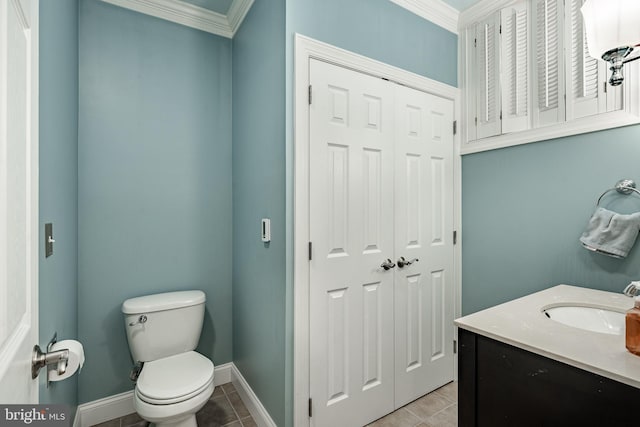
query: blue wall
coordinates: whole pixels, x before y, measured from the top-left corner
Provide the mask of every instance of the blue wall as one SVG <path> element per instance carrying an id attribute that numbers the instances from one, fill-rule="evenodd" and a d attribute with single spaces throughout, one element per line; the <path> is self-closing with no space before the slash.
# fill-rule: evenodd
<path id="1" fill-rule="evenodd" d="M 400 7 L 388 0 L 294 0 L 288 0 L 287 5 L 288 23 L 287 21 L 288 42 L 293 41 L 293 33 L 298 33 L 372 58 L 453 86 L 457 86 L 457 36 L 450 32 Z"/>
<path id="2" fill-rule="evenodd" d="M 305 0 L 287 1 L 281 0 L 276 2 L 255 2 L 233 41 L 233 232 L 234 251 L 233 264 L 233 327 L 234 361 L 274 420 L 279 426 L 291 426 L 293 421 L 292 394 L 292 230 L 292 143 L 293 65 L 292 42 L 295 31 L 450 84 L 456 85 L 457 67 L 457 36 L 423 20 L 386 0 L 320 1 Z M 269 217 L 272 221 L 272 242 L 267 246 L 260 241 L 259 233 L 261 217 Z"/>
<path id="3" fill-rule="evenodd" d="M 233 290 L 234 362 L 278 426 L 285 426 L 285 171 L 285 87 L 284 0 L 255 2 L 233 40 L 233 209 L 234 213 L 233 234 L 234 249 L 233 264 Z M 264 217 L 271 218 L 272 243 L 264 244 L 260 238 L 260 219 Z"/>
<path id="4" fill-rule="evenodd" d="M 453 86 L 457 86 L 458 64 L 458 36 L 414 14 L 387 0 L 323 0 L 289 0 L 287 4 L 288 23 L 287 28 L 290 43 L 295 32 L 381 61 Z"/>
<path id="5" fill-rule="evenodd" d="M 207 293 L 207 312 L 199 350 L 219 364 L 232 361 L 231 274 L 232 222 L 231 205 L 231 41 L 210 34 L 140 14 L 96 0 L 83 0 L 80 6 L 79 179 L 78 334 L 85 347 L 87 362 L 79 379 L 79 401 L 85 402 L 133 389 L 127 375 L 132 366 L 120 311 L 121 303 L 129 297 L 172 290 L 201 289 Z"/>
<path id="6" fill-rule="evenodd" d="M 584 250 L 578 240 L 594 210 L 597 198 L 620 179 L 630 178 L 640 182 L 640 143 L 640 126 L 631 126 L 464 156 L 462 161 L 463 213 L 463 276 L 462 297 L 463 313 L 467 314 L 518 297 L 562 283 L 619 292 L 632 280 L 640 280 L 640 243 L 636 245 L 627 259 L 619 260 Z M 614 192 L 613 197 L 609 196 L 603 199 L 604 206 L 623 212 L 640 210 L 640 196 L 620 197 Z"/>
<path id="7" fill-rule="evenodd" d="M 39 276 L 39 325 L 40 345 L 43 349 L 56 331 L 59 339 L 75 339 L 77 335 L 77 188 L 78 184 L 77 145 L 78 101 L 78 0 L 60 0 L 55 2 L 47 1 L 40 2 L 40 83 L 39 188 L 40 242 L 44 241 L 44 223 L 52 222 L 56 241 L 53 255 L 45 260 L 44 251 L 40 249 Z M 40 403 L 66 403 L 72 405 L 77 405 L 77 376 L 62 382 L 54 383 L 47 389 L 45 385 L 46 373 L 40 375 Z"/>

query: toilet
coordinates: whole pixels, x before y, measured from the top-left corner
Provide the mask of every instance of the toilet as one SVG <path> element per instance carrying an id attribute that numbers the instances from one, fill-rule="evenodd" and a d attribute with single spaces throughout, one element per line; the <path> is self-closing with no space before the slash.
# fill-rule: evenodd
<path id="1" fill-rule="evenodd" d="M 213 394 L 214 366 L 211 360 L 194 351 L 198 343 L 203 323 L 206 297 L 203 291 L 193 290 L 156 294 L 128 299 L 122 305 L 129 348 L 135 364 L 142 363 L 134 393 L 134 408 L 142 418 L 161 427 L 197 427 L 195 413 L 202 408 Z"/>

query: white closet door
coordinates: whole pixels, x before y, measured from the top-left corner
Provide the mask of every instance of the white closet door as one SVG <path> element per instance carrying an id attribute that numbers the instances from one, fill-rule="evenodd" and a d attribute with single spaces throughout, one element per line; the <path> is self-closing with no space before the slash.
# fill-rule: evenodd
<path id="1" fill-rule="evenodd" d="M 533 122 L 534 128 L 563 122 L 565 117 L 563 50 L 563 0 L 534 0 L 532 13 L 534 18 L 533 32 L 536 64 L 533 68 L 534 72 L 534 95 Z"/>
<path id="2" fill-rule="evenodd" d="M 333 426 L 363 426 L 393 410 L 394 377 L 393 368 L 393 269 L 386 271 L 379 266 L 384 260 L 393 257 L 393 128 L 394 124 L 393 85 L 386 81 L 311 59 L 310 78 L 313 89 L 313 102 L 310 109 L 310 239 L 313 244 L 313 258 L 310 262 L 310 395 L 313 401 L 312 425 L 320 427 Z"/>
<path id="3" fill-rule="evenodd" d="M 395 373 L 396 383 L 395 406 L 399 407 L 451 381 L 453 373 L 453 135 L 451 127 L 453 119 L 453 105 L 451 101 L 401 86 L 396 86 L 395 168 L 395 248 L 396 262 L 401 256 L 410 261 L 415 260 L 410 266 L 397 267 L 395 282 Z"/>
<path id="4" fill-rule="evenodd" d="M 529 96 L 530 86 L 529 71 L 530 67 L 528 3 L 522 2 L 501 10 L 501 60 L 502 126 L 502 133 L 506 133 L 530 129 L 530 101 Z"/>
<path id="5" fill-rule="evenodd" d="M 477 104 L 476 111 L 477 122 L 476 131 L 477 140 L 501 134 L 499 62 L 499 42 L 500 16 L 498 12 L 483 21 L 479 22 L 476 26 L 475 50 L 476 54 L 476 100 Z"/>
<path id="6" fill-rule="evenodd" d="M 604 61 L 600 61 L 589 56 L 585 31 L 580 9 L 586 0 L 567 0 L 565 16 L 565 35 L 567 42 L 565 62 L 566 66 L 567 96 L 566 106 L 567 120 L 593 115 L 606 111 L 607 103 L 605 90 L 606 74 L 606 65 Z"/>

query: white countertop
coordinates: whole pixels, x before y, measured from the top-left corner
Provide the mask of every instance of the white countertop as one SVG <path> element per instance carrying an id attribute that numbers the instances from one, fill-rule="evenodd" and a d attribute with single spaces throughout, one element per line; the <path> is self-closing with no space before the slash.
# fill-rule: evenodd
<path id="1" fill-rule="evenodd" d="M 633 307 L 633 299 L 621 294 L 565 285 L 560 285 L 457 319 L 454 323 L 459 327 L 470 331 L 594 373 L 635 387 L 640 389 L 640 358 L 627 351 L 625 347 L 625 334 L 613 335 L 587 331 L 564 325 L 546 317 L 542 310 L 550 307 L 564 304 L 597 306 L 623 312 Z"/>

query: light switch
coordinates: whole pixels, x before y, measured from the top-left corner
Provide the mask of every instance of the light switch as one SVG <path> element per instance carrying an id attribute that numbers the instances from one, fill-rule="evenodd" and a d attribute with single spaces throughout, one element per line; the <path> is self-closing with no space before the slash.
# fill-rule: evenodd
<path id="1" fill-rule="evenodd" d="M 261 221 L 261 240 L 264 242 L 270 242 L 271 238 L 270 225 L 270 219 L 264 217 Z"/>
<path id="2" fill-rule="evenodd" d="M 45 258 L 51 256 L 53 253 L 53 243 L 54 245 L 55 241 L 53 238 L 53 227 L 52 223 L 46 223 L 45 226 L 45 231 L 44 235 L 45 241 Z"/>

